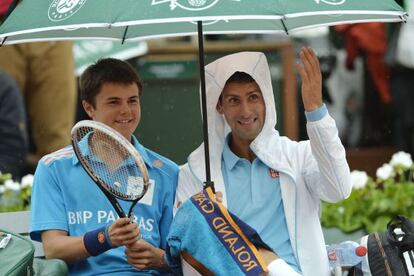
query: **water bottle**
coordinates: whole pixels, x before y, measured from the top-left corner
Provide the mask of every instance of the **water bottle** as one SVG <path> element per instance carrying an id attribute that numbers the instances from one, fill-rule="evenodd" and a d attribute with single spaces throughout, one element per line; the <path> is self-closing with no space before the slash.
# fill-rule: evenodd
<path id="1" fill-rule="evenodd" d="M 335 269 L 337 267 L 350 267 L 358 265 L 362 261 L 363 257 L 367 254 L 367 248 L 358 244 L 357 242 L 353 241 L 344 241 L 344 242 L 327 246 L 328 257 L 331 269 Z"/>

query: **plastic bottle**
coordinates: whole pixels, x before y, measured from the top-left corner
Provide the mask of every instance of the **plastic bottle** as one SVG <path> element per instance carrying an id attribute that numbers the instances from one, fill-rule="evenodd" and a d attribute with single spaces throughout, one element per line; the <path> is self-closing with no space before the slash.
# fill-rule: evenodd
<path id="1" fill-rule="evenodd" d="M 352 241 L 344 241 L 344 242 L 327 246 L 328 257 L 331 269 L 333 269 L 336 267 L 349 267 L 357 265 L 361 262 L 363 258 L 367 253 L 366 247 L 360 245 L 356 242 Z"/>

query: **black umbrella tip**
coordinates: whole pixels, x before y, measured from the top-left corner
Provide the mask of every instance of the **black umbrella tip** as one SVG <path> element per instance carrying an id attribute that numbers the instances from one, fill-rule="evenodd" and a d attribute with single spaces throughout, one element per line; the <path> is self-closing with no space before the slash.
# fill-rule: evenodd
<path id="1" fill-rule="evenodd" d="M 6 41 L 8 37 L 7 36 L 3 38 L 0 43 L 0 47 L 2 47 Z"/>

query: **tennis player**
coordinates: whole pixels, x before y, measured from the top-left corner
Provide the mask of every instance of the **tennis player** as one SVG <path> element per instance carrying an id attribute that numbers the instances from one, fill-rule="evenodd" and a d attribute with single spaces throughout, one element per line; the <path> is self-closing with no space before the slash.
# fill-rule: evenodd
<path id="1" fill-rule="evenodd" d="M 300 52 L 301 63 L 297 67 L 302 80 L 302 98 L 306 112 L 307 122 L 307 130 L 310 140 L 297 142 L 280 135 L 275 128 L 277 120 L 270 71 L 264 54 L 255 52 L 244 52 L 225 56 L 206 66 L 207 96 L 211 167 L 211 174 L 217 191 L 223 191 L 222 203 L 235 215 L 256 230 L 263 240 L 276 254 L 266 254 L 266 260 L 269 270 L 277 272 L 279 264 L 287 264 L 297 273 L 305 275 L 330 275 L 324 239 L 319 219 L 320 209 L 320 200 L 335 202 L 348 197 L 351 191 L 350 174 L 343 146 L 338 136 L 337 128 L 322 100 L 322 79 L 318 59 L 311 48 L 303 48 Z M 203 144 L 188 156 L 188 162 L 180 172 L 176 198 L 176 207 L 190 197 L 202 190 L 205 177 Z M 203 250 L 208 251 L 209 244 L 205 244 Z M 211 257 L 220 259 L 220 255 Z"/>
<path id="2" fill-rule="evenodd" d="M 68 146 L 51 154 L 44 156 L 39 163 L 35 175 L 32 199 L 32 217 L 30 234 L 32 239 L 42 242 L 46 258 L 58 258 L 68 262 L 70 275 L 102 275 L 106 274 L 127 275 L 143 275 L 164 273 L 167 269 L 164 260 L 164 252 L 166 244 L 166 238 L 172 219 L 172 210 L 179 169 L 175 163 L 141 145 L 133 134 L 141 120 L 140 98 L 142 86 L 137 74 L 129 64 L 115 59 L 102 59 L 86 69 L 80 80 L 81 99 L 84 109 L 92 120 L 101 122 L 116 130 L 132 143 L 143 158 L 149 172 L 150 188 L 134 209 L 135 219 L 124 218 L 118 219 L 117 214 L 103 193 L 87 174 L 74 154 L 72 146 Z M 120 201 L 123 210 L 128 210 L 131 203 L 126 201 Z M 130 254 L 126 255 L 126 247 Z"/>

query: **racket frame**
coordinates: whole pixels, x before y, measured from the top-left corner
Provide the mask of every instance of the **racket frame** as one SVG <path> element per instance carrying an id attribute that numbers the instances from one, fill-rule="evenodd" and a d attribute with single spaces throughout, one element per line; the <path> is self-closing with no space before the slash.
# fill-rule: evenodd
<path id="1" fill-rule="evenodd" d="M 150 184 L 149 181 L 148 171 L 144 162 L 141 156 L 134 146 L 123 136 L 119 132 L 100 122 L 91 120 L 82 120 L 75 124 L 71 131 L 72 146 L 76 156 L 84 169 L 87 173 L 109 200 L 117 213 L 121 217 L 127 217 L 126 214 L 119 203 L 116 199 L 117 198 L 127 201 L 131 201 L 132 203 L 127 216 L 131 218 L 133 209 L 138 202 L 146 193 Z M 86 127 L 103 132 L 122 145 L 134 159 L 142 175 L 143 181 L 144 189 L 140 196 L 135 199 L 127 199 L 110 191 L 105 187 L 107 186 L 93 171 L 87 162 L 85 162 L 79 148 L 75 142 L 78 129 Z"/>

